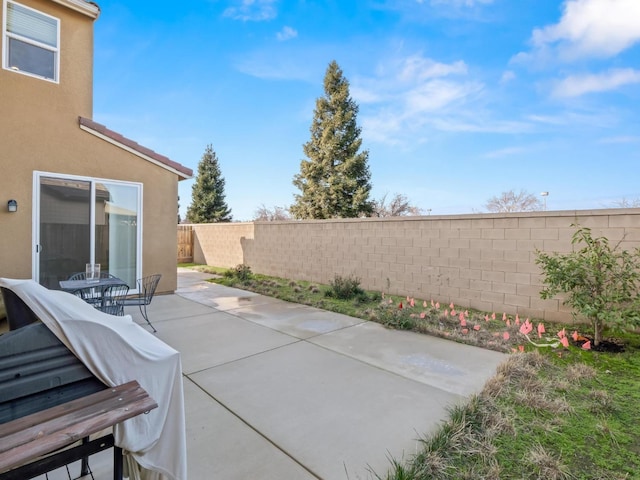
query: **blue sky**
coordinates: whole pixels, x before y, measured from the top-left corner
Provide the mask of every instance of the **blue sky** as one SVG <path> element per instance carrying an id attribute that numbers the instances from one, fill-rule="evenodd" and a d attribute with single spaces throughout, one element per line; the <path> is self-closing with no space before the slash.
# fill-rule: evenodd
<path id="1" fill-rule="evenodd" d="M 548 191 L 547 204 L 550 210 L 605 208 L 622 199 L 640 199 L 640 0 L 193 0 L 186 2 L 101 0 L 101 15 L 95 25 L 94 119 L 195 171 L 207 144 L 214 145 L 226 183 L 226 199 L 235 220 L 250 220 L 258 206 L 289 206 L 297 190 L 291 183 L 304 157 L 302 145 L 309 140 L 315 100 L 323 94 L 323 77 L 329 62 L 336 59 L 350 83 L 351 94 L 359 106 L 358 124 L 362 127 L 363 148 L 368 149 L 374 198 L 400 193 L 433 215 L 479 212 L 489 198 L 507 190 Z M 190 205 L 192 180 L 180 183 L 181 213 Z"/>

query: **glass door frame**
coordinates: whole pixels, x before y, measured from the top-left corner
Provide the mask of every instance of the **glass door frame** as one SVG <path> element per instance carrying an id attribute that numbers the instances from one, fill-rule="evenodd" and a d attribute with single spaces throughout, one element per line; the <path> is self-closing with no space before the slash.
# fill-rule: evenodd
<path id="1" fill-rule="evenodd" d="M 41 171 L 33 171 L 32 236 L 34 247 L 32 253 L 32 279 L 38 283 L 40 276 L 40 254 L 42 250 L 40 243 L 40 225 L 41 203 L 40 179 L 44 177 L 68 180 L 89 182 L 91 186 L 90 215 L 90 258 L 95 260 L 95 236 L 96 228 L 95 205 L 96 183 L 102 183 L 115 184 L 137 188 L 138 193 L 137 208 L 136 251 L 136 278 L 141 278 L 142 274 L 143 240 L 143 184 L 139 182 L 133 182 L 103 178 L 82 176 Z M 138 293 L 137 285 L 131 285 L 130 293 Z"/>

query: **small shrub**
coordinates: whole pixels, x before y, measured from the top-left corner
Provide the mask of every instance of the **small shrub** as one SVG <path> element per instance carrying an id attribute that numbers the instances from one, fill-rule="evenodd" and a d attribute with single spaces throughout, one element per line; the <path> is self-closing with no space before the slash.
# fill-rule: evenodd
<path id="1" fill-rule="evenodd" d="M 566 294 L 563 303 L 572 307 L 574 314 L 582 316 L 590 321 L 594 332 L 594 345 L 599 346 L 604 326 L 623 328 L 640 327 L 640 249 L 630 252 L 620 249 L 620 242 L 612 248 L 606 237 L 593 237 L 589 228 L 574 225 L 577 229 L 572 238 L 572 245 L 584 245 L 568 254 L 537 252 L 536 262 L 541 268 L 544 287 L 540 293 L 542 299 L 549 299 L 560 293 Z"/>
<path id="2" fill-rule="evenodd" d="M 368 294 L 364 291 L 361 291 L 355 295 L 355 297 L 353 301 L 355 305 L 361 305 L 369 303 L 371 299 Z"/>
<path id="3" fill-rule="evenodd" d="M 348 300 L 362 294 L 366 295 L 364 291 L 360 286 L 360 278 L 353 276 L 344 277 L 336 275 L 333 281 L 330 282 L 330 288 L 325 292 L 325 296 L 339 299 Z"/>
<path id="4" fill-rule="evenodd" d="M 242 283 L 248 284 L 252 279 L 252 274 L 251 270 L 249 266 L 244 264 L 240 264 L 235 267 L 224 272 L 224 276 L 228 278 L 235 278 Z"/>

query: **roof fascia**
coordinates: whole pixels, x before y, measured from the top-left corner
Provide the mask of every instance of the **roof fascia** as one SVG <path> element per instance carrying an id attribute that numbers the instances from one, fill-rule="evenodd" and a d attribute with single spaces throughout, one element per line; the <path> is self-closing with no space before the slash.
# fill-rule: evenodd
<path id="1" fill-rule="evenodd" d="M 71 9 L 81 13 L 95 20 L 99 17 L 100 13 L 100 9 L 97 4 L 83 0 L 51 0 L 54 2 L 67 7 Z"/>

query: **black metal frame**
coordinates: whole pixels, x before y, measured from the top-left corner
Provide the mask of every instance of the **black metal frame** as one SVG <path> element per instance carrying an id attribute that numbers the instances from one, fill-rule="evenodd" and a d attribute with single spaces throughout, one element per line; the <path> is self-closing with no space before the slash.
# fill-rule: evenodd
<path id="1" fill-rule="evenodd" d="M 31 479 L 43 474 L 77 461 L 82 460 L 80 477 L 91 473 L 88 466 L 88 457 L 95 454 L 113 447 L 114 451 L 113 466 L 114 480 L 123 480 L 123 464 L 122 449 L 114 445 L 114 438 L 112 433 L 91 441 L 84 441 L 81 445 L 67 449 L 32 462 L 28 464 L 0 474 L 0 480 L 26 480 Z"/>
<path id="2" fill-rule="evenodd" d="M 137 280 L 139 292 L 137 297 L 128 298 L 124 300 L 124 306 L 131 306 L 136 305 L 138 306 L 143 317 L 152 329 L 154 333 L 157 331 L 148 318 L 147 307 L 151 302 L 155 293 L 156 289 L 161 277 L 161 274 L 154 274 Z"/>

